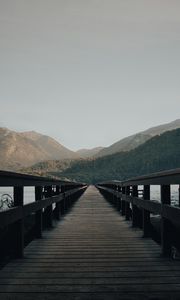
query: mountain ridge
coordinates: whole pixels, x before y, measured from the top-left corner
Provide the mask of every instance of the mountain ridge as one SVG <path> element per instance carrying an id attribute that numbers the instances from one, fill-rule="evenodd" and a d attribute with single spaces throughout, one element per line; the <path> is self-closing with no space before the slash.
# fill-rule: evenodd
<path id="1" fill-rule="evenodd" d="M 75 152 L 65 147 L 51 137 L 34 131 L 17 132 L 4 127 L 0 127 L 0 167 L 2 170 L 17 171 L 23 168 L 29 167 L 40 162 L 55 160 L 70 160 L 69 165 L 70 166 L 73 160 L 80 159 L 85 159 L 89 160 L 110 155 L 117 153 L 130 151 L 144 144 L 154 136 L 160 135 L 164 132 L 173 130 L 180 127 L 180 119 L 175 120 L 175 121 L 157 126 L 152 127 L 148 129 L 122 139 L 108 147 L 97 147 L 90 149 L 81 149 Z M 62 165 L 68 166 L 68 163 L 62 163 Z"/>
<path id="2" fill-rule="evenodd" d="M 78 155 L 74 152 L 65 147 L 52 138 L 48 136 L 37 133 L 34 134 L 34 138 L 29 137 L 29 133 L 23 132 L 17 132 L 4 127 L 0 129 L 0 168 L 6 170 L 11 170 L 15 171 L 23 167 L 29 166 L 41 161 L 53 159 L 73 159 L 78 158 Z"/>
<path id="3" fill-rule="evenodd" d="M 163 134 L 154 136 L 143 144 L 134 149 L 125 152 L 121 152 L 87 161 L 86 160 L 79 162 L 73 162 L 71 166 L 63 171 L 59 175 L 66 178 L 89 183 L 95 183 L 110 180 L 123 180 L 151 173 L 168 170 L 169 169 L 180 168 L 180 128 L 174 130 L 165 132 Z M 57 172 L 51 172 L 48 174 L 52 174 L 58 176 Z"/>
<path id="4" fill-rule="evenodd" d="M 156 126 L 150 128 L 126 137 L 114 143 L 108 147 L 106 147 L 99 152 L 95 157 L 100 157 L 124 151 L 128 151 L 134 149 L 145 142 L 150 139 L 154 136 L 161 134 L 167 131 L 176 130 L 174 129 L 180 128 L 180 119 L 179 119 L 174 120 L 174 121 Z"/>
<path id="5" fill-rule="evenodd" d="M 99 147 L 95 147 L 91 149 L 85 149 L 85 148 L 77 150 L 76 153 L 80 155 L 80 157 L 84 158 L 88 158 L 92 157 L 97 154 L 103 149 L 105 148 L 100 146 Z"/>

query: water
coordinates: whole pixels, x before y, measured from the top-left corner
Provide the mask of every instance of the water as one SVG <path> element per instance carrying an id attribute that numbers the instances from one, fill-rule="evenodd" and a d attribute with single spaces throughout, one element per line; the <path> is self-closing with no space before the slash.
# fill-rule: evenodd
<path id="1" fill-rule="evenodd" d="M 24 204 L 27 204 L 35 201 L 35 188 L 33 187 L 25 187 L 24 190 Z M 13 198 L 13 187 L 0 187 L 0 200 L 3 194 L 7 194 L 11 197 Z M 7 209 L 8 208 L 6 204 L 4 204 L 3 207 L 3 209 Z"/>
<path id="2" fill-rule="evenodd" d="M 180 205 L 179 204 L 179 185 L 171 185 L 171 205 L 176 206 Z M 150 193 L 151 200 L 155 200 L 159 202 L 160 202 L 160 186 L 151 186 Z"/>

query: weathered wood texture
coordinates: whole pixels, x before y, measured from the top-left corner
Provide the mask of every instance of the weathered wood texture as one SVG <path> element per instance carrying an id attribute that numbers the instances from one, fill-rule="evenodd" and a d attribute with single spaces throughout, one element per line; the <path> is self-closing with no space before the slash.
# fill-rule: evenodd
<path id="1" fill-rule="evenodd" d="M 160 256 L 160 247 L 151 240 L 142 238 L 142 231 L 136 228 L 132 228 L 130 224 L 104 199 L 95 187 L 89 187 L 83 195 L 74 205 L 69 213 L 58 223 L 56 228 L 46 231 L 43 238 L 35 240 L 25 249 L 25 255 L 24 259 L 17 259 L 8 264 L 5 268 L 0 271 L 0 300 L 53 299 L 63 300 L 74 299 L 100 300 L 133 299 L 180 299 L 180 262 L 169 260 Z"/>

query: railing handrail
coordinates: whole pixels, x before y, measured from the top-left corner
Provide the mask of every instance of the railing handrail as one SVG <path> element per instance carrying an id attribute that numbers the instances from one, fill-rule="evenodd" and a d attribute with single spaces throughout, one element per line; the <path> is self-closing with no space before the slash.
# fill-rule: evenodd
<path id="1" fill-rule="evenodd" d="M 66 197 L 70 196 L 84 189 L 86 187 L 82 186 L 84 187 L 80 187 L 73 189 L 72 189 L 63 193 L 46 198 L 36 201 L 24 204 L 21 206 L 17 206 L 10 208 L 9 209 L 0 211 L 0 229 L 13 223 L 19 220 L 20 219 L 24 218 L 32 213 L 36 212 L 36 211 L 44 209 L 50 205 L 63 201 Z"/>
<path id="2" fill-rule="evenodd" d="M 62 180 L 54 179 L 47 177 L 37 176 L 20 173 L 5 171 L 0 170 L 0 186 L 4 187 L 7 186 L 39 186 L 58 185 L 79 185 L 79 183 L 77 182 L 68 181 Z"/>
<path id="3" fill-rule="evenodd" d="M 150 214 L 153 213 L 159 215 L 161 219 L 161 223 L 160 230 L 161 234 L 160 239 L 161 241 L 162 253 L 166 255 L 170 255 L 173 243 L 177 244 L 180 250 L 180 246 L 179 235 L 175 234 L 173 237 L 172 229 L 176 232 L 180 232 L 180 207 L 176 206 L 171 206 L 171 185 L 180 185 L 180 168 L 176 169 L 160 172 L 138 177 L 123 181 L 111 181 L 103 182 L 97 185 L 99 189 L 110 195 L 110 200 L 116 207 L 126 218 L 126 220 L 132 220 L 132 226 L 142 228 L 144 233 L 144 237 L 150 236 L 152 225 L 150 221 Z M 150 195 L 150 185 L 160 185 L 160 201 L 152 201 Z M 180 206 L 180 188 L 179 190 L 179 205 Z"/>
<path id="4" fill-rule="evenodd" d="M 163 185 L 170 184 L 180 184 L 180 168 L 175 168 L 177 169 L 172 169 L 170 170 L 153 173 L 146 175 L 134 177 L 123 181 L 114 180 L 110 181 L 107 181 L 99 183 L 99 185 L 103 185 L 108 184 L 106 185 L 114 184 L 118 186 L 143 185 L 160 185 L 165 184 Z"/>
<path id="5" fill-rule="evenodd" d="M 25 220 L 27 216 L 32 216 L 33 221 L 32 224 L 33 238 L 40 238 L 42 235 L 43 225 L 46 227 L 52 227 L 53 219 L 60 220 L 60 215 L 64 214 L 68 207 L 70 207 L 75 199 L 86 189 L 87 185 L 76 182 L 64 181 L 43 177 L 4 171 L 0 171 L 0 186 L 7 187 L 13 187 L 13 201 L 14 207 L 0 211 L 0 228 L 5 236 L 5 240 L 6 250 L 12 252 L 13 256 L 18 257 L 23 257 L 23 254 L 25 242 L 25 235 L 24 231 Z M 24 187 L 29 186 L 35 187 L 35 201 L 28 204 L 24 204 Z M 1 244 L 3 250 L 3 241 Z"/>

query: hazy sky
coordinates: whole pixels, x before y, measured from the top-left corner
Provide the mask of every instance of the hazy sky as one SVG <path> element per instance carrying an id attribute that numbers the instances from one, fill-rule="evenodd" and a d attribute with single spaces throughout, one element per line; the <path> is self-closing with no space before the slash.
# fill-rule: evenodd
<path id="1" fill-rule="evenodd" d="M 180 0 L 0 0 L 0 124 L 15 130 L 35 130 L 53 136 L 66 146 L 72 149 L 76 149 L 84 147 L 105 146 L 109 145 L 121 138 L 152 126 L 171 121 L 180 117 Z"/>

